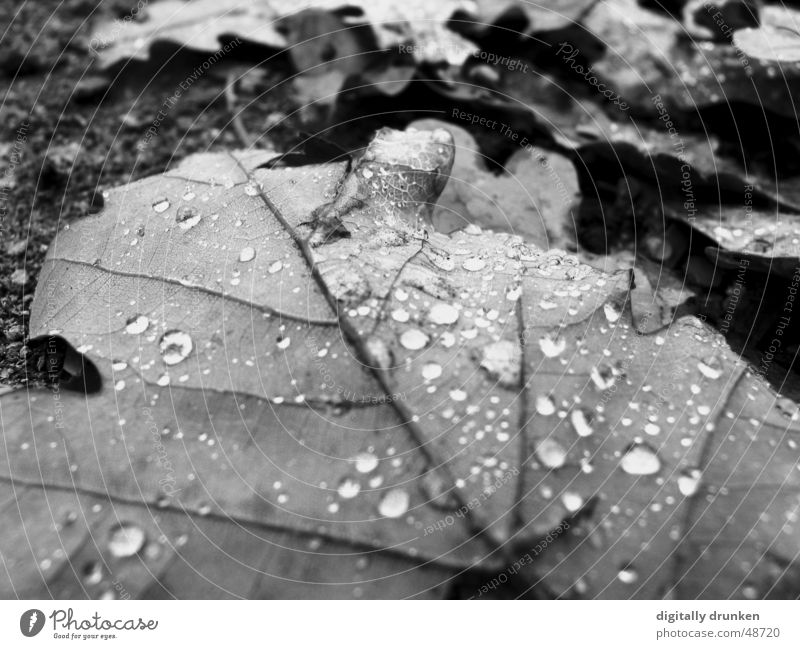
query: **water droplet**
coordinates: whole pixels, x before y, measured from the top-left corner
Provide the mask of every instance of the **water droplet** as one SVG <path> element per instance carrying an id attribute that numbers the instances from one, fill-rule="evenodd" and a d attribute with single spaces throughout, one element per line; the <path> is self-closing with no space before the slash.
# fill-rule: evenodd
<path id="1" fill-rule="evenodd" d="M 83 582 L 87 585 L 95 585 L 101 582 L 103 578 L 103 569 L 99 562 L 93 561 L 86 564 L 83 569 Z"/>
<path id="2" fill-rule="evenodd" d="M 344 499 L 352 499 L 360 492 L 361 486 L 359 482 L 353 478 L 348 477 L 343 479 L 340 483 L 337 489 L 337 492 L 340 497 Z"/>
<path id="3" fill-rule="evenodd" d="M 404 332 L 400 337 L 400 344 L 406 349 L 413 351 L 419 350 L 423 348 L 428 344 L 429 338 L 425 333 L 417 329 L 412 329 Z"/>
<path id="4" fill-rule="evenodd" d="M 127 320 L 125 329 L 126 333 L 135 335 L 143 333 L 148 328 L 150 323 L 149 318 L 143 315 L 137 315 Z"/>
<path id="5" fill-rule="evenodd" d="M 145 543 L 146 539 L 146 535 L 143 529 L 137 525 L 123 522 L 111 529 L 108 542 L 108 549 L 111 555 L 117 558 L 125 558 L 133 556 L 141 550 Z"/>
<path id="6" fill-rule="evenodd" d="M 170 365 L 174 365 L 179 363 L 186 359 L 192 351 L 193 345 L 191 337 L 185 332 L 178 330 L 170 330 L 163 335 L 160 342 L 160 349 L 162 358 L 165 364 Z"/>
<path id="7" fill-rule="evenodd" d="M 199 223 L 201 219 L 201 214 L 196 208 L 189 206 L 181 206 L 176 213 L 176 221 L 183 230 L 187 230 L 193 227 Z"/>
<path id="8" fill-rule="evenodd" d="M 691 497 L 697 492 L 702 474 L 698 468 L 683 470 L 677 480 L 679 492 L 686 497 Z"/>
<path id="9" fill-rule="evenodd" d="M 428 363 L 423 366 L 422 373 L 423 378 L 428 381 L 438 379 L 442 374 L 442 368 L 440 364 L 436 363 Z"/>
<path id="10" fill-rule="evenodd" d="M 170 207 L 170 203 L 168 199 L 164 198 L 158 198 L 152 205 L 153 210 L 157 213 L 162 213 Z"/>
<path id="11" fill-rule="evenodd" d="M 268 271 L 270 274 L 274 274 L 282 270 L 283 266 L 283 263 L 280 259 L 269 266 Z"/>
<path id="12" fill-rule="evenodd" d="M 239 262 L 248 262 L 253 260 L 256 255 L 256 250 L 252 247 L 249 246 L 244 248 L 240 251 L 239 258 Z"/>
<path id="13" fill-rule="evenodd" d="M 579 408 L 574 408 L 570 414 L 570 421 L 577 435 L 581 437 L 587 437 L 593 434 L 593 429 L 590 423 L 590 419 L 587 415 L 585 411 Z"/>
<path id="14" fill-rule="evenodd" d="M 291 338 L 287 336 L 288 337 L 282 337 L 277 341 L 276 345 L 278 349 L 285 350 L 290 346 L 291 342 Z"/>
<path id="15" fill-rule="evenodd" d="M 603 307 L 605 316 L 609 323 L 614 323 L 620 319 L 621 313 L 614 305 L 606 303 Z"/>
<path id="16" fill-rule="evenodd" d="M 621 459 L 621 468 L 627 473 L 633 475 L 651 475 L 657 473 L 661 467 L 661 462 L 656 453 L 651 447 L 645 444 L 638 443 L 630 446 Z"/>
<path id="17" fill-rule="evenodd" d="M 549 416 L 555 413 L 556 409 L 554 401 L 548 395 L 541 395 L 536 398 L 535 408 L 538 413 L 544 416 Z"/>
<path id="18" fill-rule="evenodd" d="M 648 422 L 644 427 L 644 431 L 646 434 L 654 436 L 659 434 L 661 431 L 660 427 L 656 423 Z"/>
<path id="19" fill-rule="evenodd" d="M 379 463 L 378 458 L 373 454 L 368 452 L 364 452 L 356 455 L 352 460 L 355 464 L 356 470 L 360 473 L 368 473 L 376 469 Z"/>
<path id="20" fill-rule="evenodd" d="M 545 336 L 539 339 L 539 345 L 541 350 L 546 357 L 551 358 L 556 357 L 564 351 L 566 347 L 566 341 L 562 338 L 558 337 L 554 338 L 550 336 Z"/>
<path id="21" fill-rule="evenodd" d="M 639 579 L 638 572 L 631 566 L 626 566 L 621 568 L 617 576 L 620 581 L 625 584 L 628 585 L 635 583 Z"/>
<path id="22" fill-rule="evenodd" d="M 379 505 L 378 510 L 381 515 L 388 518 L 397 518 L 405 514 L 408 510 L 410 500 L 407 491 L 400 489 L 390 489 L 383 497 Z"/>
<path id="23" fill-rule="evenodd" d="M 428 319 L 434 324 L 441 325 L 448 325 L 453 324 L 459 319 L 459 312 L 452 304 L 438 304 L 432 307 L 428 315 Z"/>
<path id="24" fill-rule="evenodd" d="M 580 510 L 584 504 L 584 500 L 581 495 L 574 492 L 565 492 L 561 499 L 563 504 L 570 513 L 574 513 Z"/>
<path id="25" fill-rule="evenodd" d="M 544 438 L 539 441 L 536 447 L 536 454 L 540 462 L 546 467 L 552 469 L 556 469 L 562 467 L 565 463 L 567 456 L 566 450 L 556 441 L 549 438 Z"/>
<path id="26" fill-rule="evenodd" d="M 398 322 L 403 323 L 407 322 L 410 317 L 409 312 L 402 308 L 399 308 L 392 311 L 391 315 L 392 319 Z"/>
<path id="27" fill-rule="evenodd" d="M 501 340 L 485 346 L 482 351 L 481 367 L 487 371 L 494 380 L 506 387 L 515 387 L 520 383 L 522 356 L 518 343 L 506 340 Z"/>
<path id="28" fill-rule="evenodd" d="M 708 359 L 705 359 L 697 364 L 698 370 L 707 378 L 714 380 L 718 379 L 722 374 L 722 369 L 721 364 L 717 358 L 713 357 Z"/>
<path id="29" fill-rule="evenodd" d="M 590 372 L 590 377 L 595 386 L 599 390 L 605 390 L 611 388 L 614 384 L 616 379 L 610 367 L 606 366 L 600 368 L 595 365 Z"/>

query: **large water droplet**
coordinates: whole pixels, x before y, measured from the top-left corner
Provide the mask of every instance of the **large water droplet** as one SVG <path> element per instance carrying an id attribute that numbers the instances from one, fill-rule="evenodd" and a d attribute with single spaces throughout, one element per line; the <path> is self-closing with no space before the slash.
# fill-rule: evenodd
<path id="1" fill-rule="evenodd" d="M 593 429 L 590 423 L 590 419 L 584 411 L 579 408 L 574 408 L 570 414 L 570 421 L 577 435 L 581 437 L 588 437 L 593 433 Z"/>
<path id="2" fill-rule="evenodd" d="M 150 322 L 149 317 L 142 315 L 136 315 L 129 319 L 126 323 L 125 329 L 126 333 L 135 335 L 143 333 L 149 326 Z"/>
<path id="3" fill-rule="evenodd" d="M 707 378 L 714 380 L 718 379 L 722 374 L 722 369 L 721 364 L 716 357 L 711 357 L 697 363 L 698 370 Z"/>
<path id="4" fill-rule="evenodd" d="M 342 480 L 337 488 L 337 492 L 340 497 L 344 499 L 352 499 L 360 492 L 361 486 L 359 482 L 353 478 L 347 477 Z"/>
<path id="5" fill-rule="evenodd" d="M 615 323 L 620 318 L 621 314 L 620 312 L 614 305 L 606 303 L 603 308 L 606 319 L 611 323 Z"/>
<path id="6" fill-rule="evenodd" d="M 352 460 L 355 464 L 356 470 L 360 473 L 368 473 L 377 468 L 379 461 L 375 455 L 369 452 L 363 452 L 356 455 Z"/>
<path id="7" fill-rule="evenodd" d="M 428 314 L 428 318 L 433 324 L 442 325 L 448 325 L 453 324 L 459 319 L 459 312 L 452 304 L 437 304 L 431 308 Z"/>
<path id="8" fill-rule="evenodd" d="M 556 469 L 562 467 L 565 463 L 567 456 L 566 450 L 555 440 L 548 438 L 544 438 L 539 441 L 536 447 L 536 455 L 540 462 L 546 467 L 552 469 Z"/>
<path id="9" fill-rule="evenodd" d="M 99 562 L 93 561 L 85 565 L 83 569 L 83 582 L 87 585 L 96 585 L 102 581 L 103 577 L 103 570 L 101 565 Z"/>
<path id="10" fill-rule="evenodd" d="M 556 412 L 556 407 L 554 401 L 548 395 L 541 395 L 536 398 L 535 408 L 538 413 L 544 416 L 550 416 Z"/>
<path id="11" fill-rule="evenodd" d="M 620 569 L 617 576 L 620 582 L 629 585 L 635 583 L 639 579 L 638 572 L 632 566 L 628 565 Z"/>
<path id="12" fill-rule="evenodd" d="M 566 341 L 562 338 L 548 335 L 540 338 L 539 343 L 540 348 L 544 355 L 549 358 L 556 357 L 562 353 L 566 347 Z"/>
<path id="13" fill-rule="evenodd" d="M 570 513 L 574 513 L 580 510 L 584 504 L 584 499 L 580 494 L 568 491 L 563 494 L 561 499 L 563 504 Z"/>
<path id="14" fill-rule="evenodd" d="M 141 550 L 145 543 L 146 539 L 146 535 L 143 529 L 137 525 L 123 522 L 111 529 L 108 542 L 108 549 L 111 555 L 117 558 L 124 558 L 133 556 Z"/>
<path id="15" fill-rule="evenodd" d="M 400 340 L 400 344 L 406 349 L 414 351 L 422 349 L 427 345 L 429 338 L 425 333 L 417 329 L 411 329 L 401 333 Z"/>
<path id="16" fill-rule="evenodd" d="M 409 503 L 409 495 L 405 490 L 399 489 L 390 489 L 383 497 L 379 505 L 378 510 L 381 515 L 388 518 L 397 518 L 403 515 L 408 511 Z"/>
<path id="17" fill-rule="evenodd" d="M 483 348 L 482 353 L 481 367 L 487 371 L 491 376 L 502 385 L 508 387 L 518 386 L 521 376 L 521 367 L 522 357 L 520 347 L 516 342 L 501 340 L 487 345 Z"/>
<path id="18" fill-rule="evenodd" d="M 627 473 L 633 475 L 651 475 L 657 473 L 661 467 L 661 462 L 656 452 L 649 445 L 638 443 L 630 446 L 624 454 L 621 460 L 621 468 Z"/>
<path id="19" fill-rule="evenodd" d="M 158 198 L 152 205 L 153 210 L 157 213 L 162 213 L 170 207 L 170 203 L 168 199 L 164 198 Z"/>
<path id="20" fill-rule="evenodd" d="M 431 362 L 424 365 L 422 369 L 422 376 L 425 380 L 429 381 L 434 380 L 438 378 L 442 375 L 442 368 L 440 364 Z"/>
<path id="21" fill-rule="evenodd" d="M 683 470 L 678 478 L 678 488 L 681 494 L 687 497 L 693 496 L 697 491 L 702 474 L 698 468 Z"/>
<path id="22" fill-rule="evenodd" d="M 160 342 L 160 349 L 162 358 L 165 364 L 170 365 L 178 364 L 187 358 L 191 352 L 193 347 L 193 343 L 189 334 L 179 330 L 170 330 L 163 335 Z"/>
<path id="23" fill-rule="evenodd" d="M 239 258 L 239 262 L 248 262 L 253 260 L 256 255 L 256 250 L 252 247 L 249 246 L 244 248 L 240 251 Z"/>
<path id="24" fill-rule="evenodd" d="M 182 230 L 187 230 L 193 227 L 199 223 L 201 219 L 201 214 L 196 208 L 189 206 L 181 206 L 176 213 L 176 221 Z"/>

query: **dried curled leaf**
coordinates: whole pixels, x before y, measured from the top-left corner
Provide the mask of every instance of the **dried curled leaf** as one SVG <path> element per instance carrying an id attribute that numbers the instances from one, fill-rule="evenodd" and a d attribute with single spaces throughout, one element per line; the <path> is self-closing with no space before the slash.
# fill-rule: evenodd
<path id="1" fill-rule="evenodd" d="M 176 170 L 111 191 L 103 211 L 62 231 L 51 248 L 33 306 L 32 335 L 59 335 L 80 351 L 102 376 L 102 389 L 93 395 L 14 392 L 0 396 L 5 442 L 2 453 L 3 502 L 14 504 L 14 520 L 0 535 L 2 593 L 96 597 L 109 590 L 112 573 L 135 596 L 483 596 L 487 586 L 453 592 L 446 587 L 460 573 L 476 584 L 508 569 L 529 590 L 579 597 L 723 597 L 796 595 L 798 482 L 797 410 L 749 372 L 719 337 L 695 318 L 681 318 L 668 330 L 641 336 L 631 325 L 629 273 L 603 274 L 561 251 L 535 249 L 516 236 L 471 228 L 450 236 L 420 229 L 419 215 L 429 213 L 452 163 L 452 141 L 444 131 L 399 133 L 383 129 L 351 171 L 339 163 L 283 169 L 258 168 L 271 154 L 196 155 Z M 341 224 L 317 239 L 321 218 Z"/>

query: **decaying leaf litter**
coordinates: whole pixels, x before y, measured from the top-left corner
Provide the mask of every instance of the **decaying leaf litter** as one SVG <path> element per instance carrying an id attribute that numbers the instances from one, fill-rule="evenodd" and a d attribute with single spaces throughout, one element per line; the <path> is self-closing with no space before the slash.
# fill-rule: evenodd
<path id="1" fill-rule="evenodd" d="M 794 326 L 775 316 L 793 285 L 794 220 L 791 98 L 766 70 L 777 61 L 750 45 L 763 74 L 748 75 L 727 60 L 748 47 L 713 34 L 687 39 L 684 21 L 627 2 L 572 3 L 570 17 L 554 23 L 510 5 L 477 28 L 458 29 L 475 7 L 458 5 L 434 18 L 475 50 L 453 60 L 430 55 L 342 70 L 326 47 L 312 49 L 330 60 L 295 87 L 296 99 L 317 87 L 335 90 L 326 112 L 300 111 L 306 135 L 288 157 L 253 125 L 260 97 L 239 80 L 237 134 L 255 149 L 190 156 L 165 174 L 105 193 L 101 212 L 69 223 L 50 247 L 31 312 L 30 339 L 45 352 L 56 339 L 65 376 L 85 377 L 89 392 L 17 391 L 2 396 L 7 445 L 8 499 L 25 490 L 16 531 L 38 527 L 36 548 L 9 533 L 2 550 L 13 566 L 3 592 L 92 597 L 110 593 L 110 575 L 122 576 L 128 592 L 141 596 L 310 596 L 323 587 L 329 596 L 489 596 L 486 584 L 508 575 L 491 596 L 604 597 L 796 597 L 797 419 L 793 385 Z M 761 90 L 769 100 L 763 131 L 780 126 L 783 142 L 737 142 L 721 119 L 709 133 L 708 115 L 750 115 Z M 285 49 L 288 35 L 328 30 L 341 5 L 317 7 L 312 19 L 264 2 L 264 9 L 294 25 L 259 45 Z M 337 121 L 394 102 L 393 130 L 343 137 Z M 573 64 L 576 58 L 623 94 L 630 112 L 606 104 Z M 512 23 L 519 37 L 503 68 L 486 64 L 501 27 Z M 664 45 L 643 57 L 625 56 L 612 44 L 646 48 L 652 40 L 623 37 L 650 25 Z M 715 100 L 696 62 L 705 52 L 712 78 L 723 59 L 726 81 Z M 151 41 L 193 39 L 169 31 L 168 1 Z M 725 317 L 731 306 L 758 309 L 743 330 Z M 691 83 L 657 62 L 666 54 L 697 74 Z M 412 45 L 431 30 L 390 29 Z M 784 55 L 779 68 L 789 89 L 795 64 Z M 685 148 L 676 150 L 665 123 L 672 122 Z M 464 114 L 486 116 L 482 130 L 459 116 Z M 787 344 L 776 354 L 768 350 L 773 334 Z M 354 152 L 346 162 L 337 151 L 336 140 Z M 683 172 L 687 169 L 692 193 L 689 212 Z M 559 63 L 557 50 L 582 53 Z M 151 15 L 130 23 L 147 31 Z M 374 42 L 385 45 L 386 32 L 374 30 Z M 52 516 L 36 517 L 45 502 Z"/>

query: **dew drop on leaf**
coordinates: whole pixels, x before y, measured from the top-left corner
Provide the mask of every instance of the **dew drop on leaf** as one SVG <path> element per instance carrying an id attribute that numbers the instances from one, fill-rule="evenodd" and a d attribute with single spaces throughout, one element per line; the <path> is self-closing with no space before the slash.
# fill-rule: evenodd
<path id="1" fill-rule="evenodd" d="M 606 303 L 603 307 L 604 313 L 606 318 L 609 323 L 614 323 L 619 320 L 621 314 L 619 310 L 612 304 Z"/>
<path id="2" fill-rule="evenodd" d="M 256 256 L 256 252 L 254 248 L 250 246 L 244 248 L 240 251 L 239 258 L 239 262 L 248 262 L 253 260 Z"/>
<path id="3" fill-rule="evenodd" d="M 423 332 L 418 329 L 412 329 L 404 332 L 400 337 L 400 344 L 406 349 L 413 351 L 419 350 L 425 347 L 429 340 L 428 336 Z"/>
<path id="4" fill-rule="evenodd" d="M 536 398 L 535 408 L 538 413 L 544 416 L 548 416 L 554 414 L 556 410 L 555 404 L 549 396 L 545 395 L 541 395 Z"/>
<path id="5" fill-rule="evenodd" d="M 397 518 L 403 515 L 408 511 L 409 503 L 409 495 L 405 490 L 399 489 L 391 489 L 382 498 L 378 508 L 379 513 L 386 518 Z"/>
<path id="6" fill-rule="evenodd" d="M 143 315 L 137 315 L 127 320 L 125 329 L 126 333 L 135 335 L 143 333 L 149 326 L 150 322 L 149 318 Z"/>
<path id="7" fill-rule="evenodd" d="M 375 455 L 369 452 L 364 452 L 356 455 L 352 460 L 355 464 L 356 470 L 360 473 L 368 473 L 377 468 L 379 461 Z"/>
<path id="8" fill-rule="evenodd" d="M 678 488 L 681 494 L 687 497 L 693 496 L 697 491 L 700 481 L 702 475 L 700 470 L 695 468 L 682 471 L 677 480 Z"/>
<path id="9" fill-rule="evenodd" d="M 176 221 L 179 225 L 181 229 L 186 230 L 190 229 L 199 223 L 201 219 L 201 214 L 196 208 L 189 206 L 181 206 L 176 213 Z"/>
<path id="10" fill-rule="evenodd" d="M 716 358 L 709 358 L 699 362 L 698 361 L 697 367 L 703 376 L 712 380 L 718 379 L 722 374 L 722 369 L 719 362 Z"/>
<path id="11" fill-rule="evenodd" d="M 626 566 L 619 570 L 617 577 L 623 584 L 629 585 L 637 582 L 639 577 L 638 573 L 634 567 L 630 566 Z"/>
<path id="12" fill-rule="evenodd" d="M 587 437 L 593 434 L 593 430 L 589 418 L 583 410 L 579 408 L 574 408 L 570 414 L 570 421 L 577 435 L 581 437 Z"/>
<path id="13" fill-rule="evenodd" d="M 546 357 L 551 358 L 559 356 L 566 348 L 566 340 L 558 337 L 554 337 L 548 335 L 540 338 L 539 345 L 542 352 Z"/>
<path id="14" fill-rule="evenodd" d="M 624 454 L 620 463 L 622 470 L 631 475 L 651 475 L 657 473 L 661 467 L 661 462 L 656 452 L 649 445 L 641 443 L 637 443 L 630 446 Z"/>
<path id="15" fill-rule="evenodd" d="M 163 335 L 160 342 L 160 349 L 162 358 L 165 364 L 170 365 L 178 364 L 187 358 L 191 352 L 193 347 L 193 343 L 189 334 L 179 330 L 170 330 Z"/>
<path id="16" fill-rule="evenodd" d="M 556 441 L 549 438 L 544 438 L 539 441 L 536 447 L 536 455 L 540 462 L 546 467 L 552 469 L 556 469 L 561 467 L 565 464 L 567 453 L 561 444 Z"/>
<path id="17" fill-rule="evenodd" d="M 426 381 L 434 380 L 438 378 L 442 375 L 442 368 L 440 364 L 436 363 L 428 363 L 423 366 L 422 371 L 422 376 Z"/>
<path id="18" fill-rule="evenodd" d="M 360 492 L 361 486 L 359 482 L 353 478 L 347 477 L 342 480 L 337 488 L 337 492 L 340 497 L 344 499 L 352 499 Z"/>
<path id="19" fill-rule="evenodd" d="M 428 319 L 434 324 L 441 325 L 446 325 L 453 324 L 459 319 L 459 312 L 452 304 L 437 304 L 431 308 L 428 315 Z"/>
<path id="20" fill-rule="evenodd" d="M 578 511 L 584 506 L 584 498 L 577 493 L 568 491 L 563 494 L 561 500 L 565 507 L 570 513 L 574 513 Z"/>
<path id="21" fill-rule="evenodd" d="M 162 213 L 170 207 L 170 203 L 168 199 L 164 198 L 158 198 L 152 205 L 153 210 L 157 213 Z"/>
<path id="22" fill-rule="evenodd" d="M 135 555 L 141 550 L 145 543 L 146 539 L 146 535 L 143 529 L 136 524 L 123 522 L 112 528 L 109 534 L 108 545 L 108 549 L 111 555 L 117 558 L 127 558 Z"/>
<path id="23" fill-rule="evenodd" d="M 83 583 L 87 585 L 95 585 L 101 582 L 103 578 L 103 572 L 102 567 L 99 562 L 93 561 L 85 565 L 83 569 Z"/>

